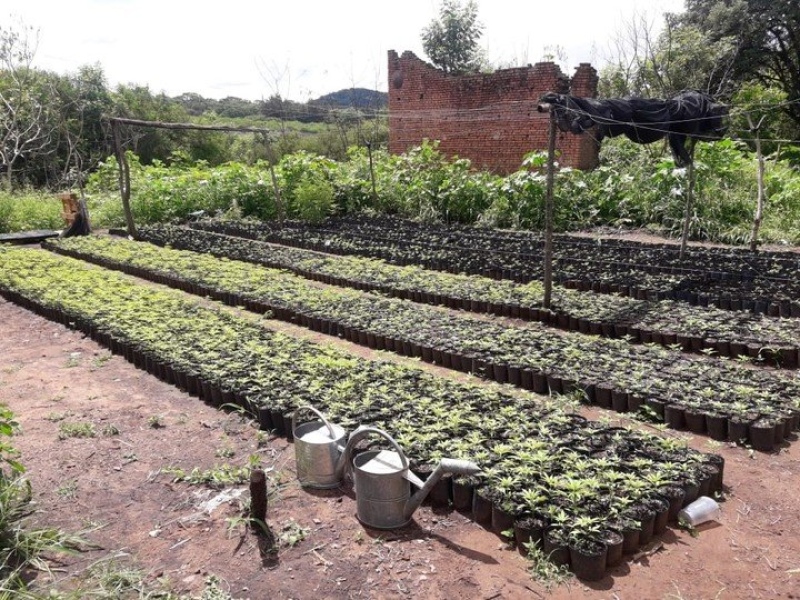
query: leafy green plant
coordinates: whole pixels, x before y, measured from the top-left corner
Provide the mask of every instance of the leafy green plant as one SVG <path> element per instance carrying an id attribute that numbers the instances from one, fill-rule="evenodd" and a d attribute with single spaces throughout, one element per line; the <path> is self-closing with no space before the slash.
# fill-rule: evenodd
<path id="1" fill-rule="evenodd" d="M 147 421 L 150 428 L 154 429 L 158 429 L 166 427 L 163 416 L 159 415 L 150 415 Z"/>
<path id="2" fill-rule="evenodd" d="M 299 525 L 295 520 L 290 518 L 280 525 L 278 536 L 278 540 L 281 546 L 288 547 L 294 547 L 304 540 L 308 536 L 309 530 Z"/>
<path id="3" fill-rule="evenodd" d="M 101 432 L 103 436 L 107 437 L 111 437 L 116 436 L 120 434 L 120 430 L 116 425 L 112 424 L 108 424 L 103 427 Z"/>
<path id="4" fill-rule="evenodd" d="M 334 201 L 333 187 L 326 181 L 313 179 L 307 176 L 297 186 L 294 190 L 294 198 L 293 209 L 297 217 L 311 223 L 318 223 L 331 214 Z"/>
<path id="5" fill-rule="evenodd" d="M 61 440 L 72 438 L 92 438 L 96 436 L 96 431 L 94 426 L 92 423 L 80 422 L 63 422 L 59 424 L 59 429 L 58 438 Z"/>
<path id="6" fill-rule="evenodd" d="M 85 543 L 79 536 L 71 535 L 52 528 L 31 528 L 27 519 L 34 511 L 32 503 L 33 496 L 30 482 L 23 477 L 24 467 L 17 460 L 18 452 L 11 443 L 11 438 L 18 430 L 18 425 L 8 407 L 0 405 L 0 540 L 0 589 L 13 596 L 17 593 L 24 594 L 27 587 L 23 575 L 31 569 L 51 573 L 46 554 L 73 552 Z"/>

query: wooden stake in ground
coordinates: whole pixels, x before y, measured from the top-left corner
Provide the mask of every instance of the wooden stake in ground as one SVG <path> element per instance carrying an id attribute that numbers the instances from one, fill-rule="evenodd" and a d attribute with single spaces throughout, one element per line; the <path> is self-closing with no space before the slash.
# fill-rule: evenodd
<path id="1" fill-rule="evenodd" d="M 376 181 L 373 162 L 372 148 L 372 144 L 368 141 L 366 145 L 368 151 L 369 165 L 372 189 L 372 200 L 377 201 Z"/>
<path id="2" fill-rule="evenodd" d="M 755 141 L 757 157 L 757 202 L 749 245 L 752 252 L 757 252 L 757 247 L 758 233 L 762 222 L 764 205 L 766 197 L 764 177 L 765 173 L 765 167 L 763 154 L 760 137 L 760 130 L 765 117 L 762 117 L 757 125 L 754 125 L 750 115 L 746 114 L 750 131 L 755 134 Z"/>
<path id="3" fill-rule="evenodd" d="M 543 276 L 544 280 L 544 293 L 543 304 L 544 308 L 549 310 L 551 305 L 552 289 L 553 232 L 553 222 L 554 202 L 553 197 L 555 162 L 556 124 L 555 113 L 549 109 L 548 148 L 546 183 L 545 210 L 545 232 Z"/>
<path id="4" fill-rule="evenodd" d="M 264 471 L 260 469 L 252 469 L 250 476 L 250 485 L 251 503 L 250 514 L 251 520 L 259 523 L 260 527 L 266 527 L 267 501 L 267 484 L 266 475 Z"/>
<path id="5" fill-rule="evenodd" d="M 117 159 L 119 172 L 119 183 L 121 198 L 127 226 L 128 234 L 133 237 L 136 237 L 137 233 L 130 204 L 130 168 L 121 142 L 120 123 L 123 121 L 116 119 L 111 119 L 111 125 L 113 134 L 115 154 Z"/>
<path id="6" fill-rule="evenodd" d="M 690 159 L 687 166 L 688 186 L 685 208 L 684 222 L 683 227 L 679 257 L 680 262 L 684 259 L 685 253 L 688 243 L 689 228 L 691 219 L 691 213 L 693 206 L 693 200 L 695 179 L 695 175 L 693 159 L 694 149 L 694 141 L 690 140 L 690 144 L 689 153 Z"/>
<path id="7" fill-rule="evenodd" d="M 274 167 L 274 165 L 277 161 L 277 157 L 275 153 L 274 147 L 271 142 L 267 133 L 260 134 L 265 146 L 269 170 L 275 198 L 278 226 L 282 229 L 285 216 L 285 210 L 280 189 Z"/>

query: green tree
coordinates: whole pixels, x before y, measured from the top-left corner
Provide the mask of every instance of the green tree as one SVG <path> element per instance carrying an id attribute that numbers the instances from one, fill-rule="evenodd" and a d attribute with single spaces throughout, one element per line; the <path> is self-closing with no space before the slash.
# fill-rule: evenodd
<path id="1" fill-rule="evenodd" d="M 600 94 L 604 97 L 638 96 L 643 97 L 669 97 L 685 89 L 695 89 L 704 91 L 712 95 L 729 94 L 734 85 L 732 78 L 732 66 L 736 52 L 736 42 L 730 35 L 712 39 L 702 28 L 684 21 L 682 16 L 668 13 L 664 17 L 664 23 L 659 34 L 654 33 L 655 23 L 648 19 L 646 15 L 636 14 L 617 32 L 614 42 L 615 54 L 601 73 Z"/>
<path id="2" fill-rule="evenodd" d="M 457 74 L 478 71 L 483 63 L 483 53 L 477 44 L 483 32 L 483 26 L 478 20 L 478 6 L 474 0 L 468 0 L 464 6 L 459 0 L 443 0 L 440 7 L 439 18 L 432 21 L 422 32 L 423 49 L 433 64 L 449 73 Z"/>
<path id="3" fill-rule="evenodd" d="M 182 106 L 163 94 L 153 94 L 148 86 L 136 85 L 119 85 L 114 93 L 115 115 L 150 121 L 179 122 L 188 121 L 187 111 Z M 175 150 L 182 147 L 182 143 L 187 137 L 186 132 L 137 128 L 127 128 L 126 149 L 131 150 L 140 157 L 142 164 L 149 164 L 154 160 L 166 161 Z"/>
<path id="4" fill-rule="evenodd" d="M 736 108 L 731 115 L 731 127 L 733 131 L 740 132 L 740 137 L 746 140 L 750 148 L 754 149 L 755 128 L 762 144 L 764 153 L 768 155 L 777 155 L 776 158 L 780 157 L 785 145 L 780 140 L 784 139 L 791 128 L 791 122 L 787 114 L 779 109 L 787 100 L 785 92 L 777 86 L 768 87 L 757 81 L 750 81 L 742 84 L 732 97 L 732 103 Z"/>
<path id="5" fill-rule="evenodd" d="M 81 185 L 86 173 L 96 167 L 99 162 L 106 159 L 113 151 L 106 131 L 105 118 L 113 110 L 113 102 L 101 65 L 84 65 L 75 72 L 62 76 L 52 75 L 57 96 L 58 110 L 58 144 L 55 155 L 48 165 L 42 165 L 43 170 L 49 166 L 52 173 L 48 178 L 48 182 L 63 185 Z"/>
<path id="6" fill-rule="evenodd" d="M 704 31 L 711 42 L 726 38 L 735 40 L 735 59 L 732 66 L 732 74 L 736 81 L 744 82 L 755 79 L 767 87 L 778 87 L 784 91 L 788 99 L 797 100 L 800 96 L 800 4 L 796 0 L 687 0 L 685 12 L 681 19 L 682 23 L 695 26 Z M 784 109 L 795 124 L 795 133 L 800 132 L 800 103 L 794 102 L 785 104 Z"/>

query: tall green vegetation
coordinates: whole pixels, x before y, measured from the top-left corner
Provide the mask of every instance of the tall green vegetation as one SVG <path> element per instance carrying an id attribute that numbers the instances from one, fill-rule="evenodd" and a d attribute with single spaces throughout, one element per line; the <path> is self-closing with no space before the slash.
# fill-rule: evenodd
<path id="1" fill-rule="evenodd" d="M 725 41 L 731 46 L 730 78 L 737 83 L 756 81 L 765 87 L 778 87 L 789 100 L 800 100 L 800 38 L 797 34 L 800 29 L 800 4 L 793 0 L 687 0 L 685 13 L 678 20 L 679 26 L 704 32 L 703 38 L 713 44 Z M 794 132 L 800 132 L 800 102 L 785 103 L 782 108 L 794 124 Z"/>
<path id="2" fill-rule="evenodd" d="M 0 190 L 0 233 L 47 229 L 58 230 L 64 225 L 61 213 L 62 207 L 61 202 L 51 194 L 29 190 L 26 190 L 11 194 Z"/>
<path id="3" fill-rule="evenodd" d="M 544 221 L 545 157 L 537 152 L 527 157 L 520 170 L 505 177 L 471 170 L 468 159 L 446 159 L 436 144 L 427 142 L 400 155 L 390 155 L 384 151 L 373 151 L 376 194 L 373 198 L 368 156 L 365 149 L 352 148 L 347 161 L 336 161 L 303 151 L 283 156 L 275 169 L 288 217 L 317 221 L 328 215 L 364 211 L 384 212 L 417 219 L 540 230 Z M 667 151 L 613 139 L 603 145 L 600 167 L 591 172 L 563 169 L 557 175 L 555 224 L 559 230 L 573 230 L 597 226 L 644 227 L 672 236 L 680 236 L 687 185 L 687 171 L 677 168 Z M 133 211 L 138 223 L 151 223 L 185 218 L 194 210 L 267 219 L 277 216 L 276 202 L 266 162 L 249 166 L 237 162 L 214 167 L 204 163 L 183 163 L 169 167 L 160 163 L 147 166 L 132 160 Z M 691 238 L 743 244 L 748 238 L 756 192 L 755 158 L 743 144 L 725 140 L 716 143 L 698 145 L 695 161 L 697 178 Z M 785 160 L 771 160 L 766 179 L 769 201 L 762 231 L 764 240 L 800 242 L 800 174 Z M 96 223 L 122 225 L 124 221 L 116 187 L 116 162 L 109 160 L 90 181 L 90 208 Z"/>

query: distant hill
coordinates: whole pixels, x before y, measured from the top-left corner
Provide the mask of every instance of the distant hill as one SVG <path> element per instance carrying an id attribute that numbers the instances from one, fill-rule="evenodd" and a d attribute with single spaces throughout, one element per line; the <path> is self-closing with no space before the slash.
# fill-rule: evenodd
<path id="1" fill-rule="evenodd" d="M 362 88 L 349 88 L 330 93 L 304 103 L 273 96 L 265 100 L 252 101 L 235 97 L 227 97 L 220 100 L 205 98 L 197 93 L 185 93 L 170 100 L 181 104 L 191 116 L 198 116 L 211 112 L 223 117 L 240 118 L 256 116 L 295 120 L 306 122 L 323 122 L 331 109 L 355 109 L 363 111 L 375 111 L 385 109 L 388 104 L 388 93 Z"/>
<path id="2" fill-rule="evenodd" d="M 341 90 L 324 95 L 314 100 L 310 100 L 308 104 L 321 107 L 333 108 L 382 109 L 386 108 L 388 104 L 388 93 L 362 88 L 351 88 Z"/>

